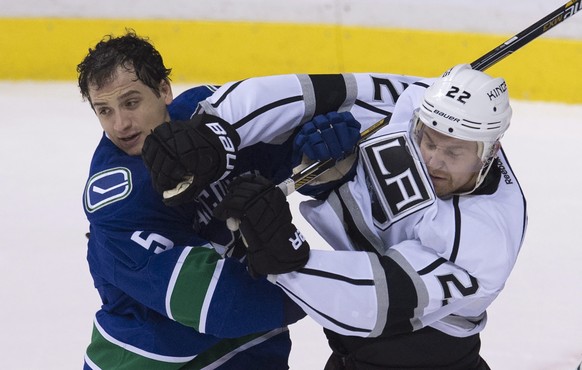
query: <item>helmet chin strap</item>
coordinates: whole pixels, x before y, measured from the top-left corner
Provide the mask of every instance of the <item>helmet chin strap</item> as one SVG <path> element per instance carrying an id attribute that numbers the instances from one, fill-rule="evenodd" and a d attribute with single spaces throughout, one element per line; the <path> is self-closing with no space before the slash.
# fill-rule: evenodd
<path id="1" fill-rule="evenodd" d="M 455 192 L 450 195 L 468 195 L 472 193 L 480 186 L 487 175 L 490 169 L 493 162 L 493 158 L 488 164 L 484 165 L 480 171 L 479 172 L 476 178 L 475 184 L 470 190 L 462 192 Z"/>

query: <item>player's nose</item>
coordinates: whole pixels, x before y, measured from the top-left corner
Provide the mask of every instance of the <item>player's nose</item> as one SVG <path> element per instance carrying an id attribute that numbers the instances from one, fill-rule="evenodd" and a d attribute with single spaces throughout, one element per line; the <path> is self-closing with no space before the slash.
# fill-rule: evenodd
<path id="1" fill-rule="evenodd" d="M 119 132 L 123 132 L 127 130 L 131 127 L 132 123 L 131 118 L 129 115 L 125 114 L 122 112 L 118 112 L 115 114 L 115 118 L 113 127 L 115 131 Z"/>

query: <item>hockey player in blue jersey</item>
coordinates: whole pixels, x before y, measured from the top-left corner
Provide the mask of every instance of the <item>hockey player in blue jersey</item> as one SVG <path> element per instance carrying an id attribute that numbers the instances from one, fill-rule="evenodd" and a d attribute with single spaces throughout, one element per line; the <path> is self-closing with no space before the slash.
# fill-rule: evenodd
<path id="1" fill-rule="evenodd" d="M 89 102 L 104 130 L 103 136 L 94 153 L 83 197 L 86 215 L 90 223 L 87 257 L 91 274 L 103 304 L 95 316 L 93 334 L 85 355 L 85 369 L 286 369 L 291 343 L 286 326 L 306 315 L 276 287 L 263 278 L 253 278 L 239 259 L 244 253 L 237 253 L 241 233 L 228 231 L 223 222 L 212 218 L 212 209 L 223 197 L 228 179 L 199 189 L 196 201 L 173 207 L 167 205 L 153 187 L 151 178 L 140 155 L 145 138 L 155 126 L 165 121 L 190 119 L 199 101 L 212 94 L 215 88 L 210 86 L 194 87 L 173 99 L 169 73 L 156 49 L 146 40 L 131 31 L 120 37 L 107 37 L 97 44 L 77 67 L 80 93 Z M 288 175 L 284 162 L 290 154 L 290 144 L 282 141 L 282 145 L 272 146 L 260 144 L 236 153 L 237 169 L 232 174 L 254 170 L 276 181 Z M 202 140 L 217 144 L 221 138 L 205 126 L 197 132 Z M 206 119 L 213 130 L 230 129 L 219 120 Z M 255 160 L 266 156 L 273 160 L 269 162 Z M 306 255 L 296 263 L 306 263 Z M 208 171 L 217 170 L 211 162 Z"/>
<path id="2" fill-rule="evenodd" d="M 515 263 L 524 238 L 527 222 L 526 200 L 499 141 L 509 126 L 511 112 L 505 81 L 471 69 L 469 65 L 457 65 L 435 80 L 394 75 L 365 73 L 322 76 L 287 75 L 256 78 L 225 85 L 199 106 L 233 124 L 242 147 L 305 122 L 297 136 L 297 152 L 325 161 L 330 153 L 346 152 L 339 139 L 356 118 L 364 130 L 384 117 L 391 117 L 388 124 L 359 144 L 357 153 L 349 156 L 333 171 L 336 176 L 316 178 L 310 191 L 320 199 L 301 203 L 301 213 L 335 251 L 311 249 L 308 263 L 296 272 L 280 274 L 281 268 L 301 254 L 305 239 L 295 230 L 284 194 L 270 181 L 259 176 L 242 176 L 231 184 L 230 192 L 215 211 L 220 218 L 237 217 L 248 245 L 250 269 L 265 275 L 304 308 L 324 329 L 333 352 L 325 370 L 433 369 L 476 370 L 489 369 L 480 355 L 480 334 L 487 322 L 486 310 L 502 290 Z M 187 186 L 177 193 L 188 192 L 188 185 L 166 175 L 174 164 L 194 169 L 191 158 L 184 162 L 170 152 L 156 151 L 155 161 L 167 158 L 165 172 L 153 170 L 170 184 Z M 334 100 L 340 114 L 316 115 L 317 108 Z M 272 101 L 288 101 L 285 111 L 269 110 Z"/>

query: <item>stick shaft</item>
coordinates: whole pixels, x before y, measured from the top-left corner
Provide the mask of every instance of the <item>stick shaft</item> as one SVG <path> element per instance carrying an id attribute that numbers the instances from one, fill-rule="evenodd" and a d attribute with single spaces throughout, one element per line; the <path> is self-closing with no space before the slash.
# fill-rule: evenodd
<path id="1" fill-rule="evenodd" d="M 582 5 L 580 0 L 574 0 L 567 3 L 525 29 L 471 63 L 471 67 L 476 70 L 482 71 L 506 57 L 510 55 L 517 50 L 562 22 L 579 11 Z"/>

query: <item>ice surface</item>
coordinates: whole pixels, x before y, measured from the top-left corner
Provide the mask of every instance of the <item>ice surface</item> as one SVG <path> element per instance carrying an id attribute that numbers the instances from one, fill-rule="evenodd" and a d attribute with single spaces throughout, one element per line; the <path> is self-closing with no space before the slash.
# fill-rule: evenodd
<path id="1" fill-rule="evenodd" d="M 3 240 L 0 250 L 0 369 L 33 369 L 56 370 L 81 369 L 85 347 L 89 342 L 93 315 L 100 305 L 92 283 L 85 258 L 87 222 L 82 210 L 81 197 L 91 155 L 101 135 L 100 127 L 88 104 L 82 101 L 74 83 L 15 83 L 1 82 L 0 87 L 0 110 L 2 117 L 0 140 L 0 234 Z M 502 142 L 527 196 L 530 220 L 528 232 L 519 260 L 503 292 L 489 310 L 489 323 L 482 335 L 482 354 L 494 370 L 573 370 L 582 359 L 582 249 L 580 225 L 582 218 L 580 147 L 582 140 L 582 106 L 520 102 L 515 101 L 512 126 Z M 322 369 L 330 352 L 320 328 L 308 318 L 290 327 L 294 344 L 291 359 L 291 370 Z M 297 217 L 296 222 L 315 248 L 321 239 Z M 295 206 L 302 199 L 293 194 L 290 202 Z"/>

